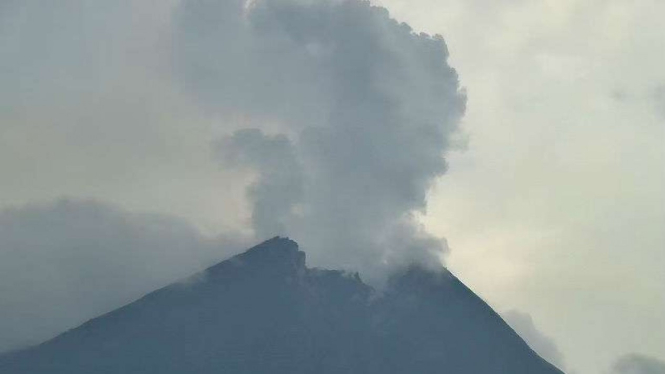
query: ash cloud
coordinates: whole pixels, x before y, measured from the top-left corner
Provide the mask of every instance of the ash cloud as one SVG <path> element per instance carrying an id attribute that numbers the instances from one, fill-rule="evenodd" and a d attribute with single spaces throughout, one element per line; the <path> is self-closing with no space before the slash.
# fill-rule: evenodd
<path id="1" fill-rule="evenodd" d="M 465 109 L 465 97 L 459 86 L 457 73 L 447 64 L 448 52 L 442 37 L 415 33 L 408 25 L 393 20 L 386 10 L 363 1 L 258 0 L 250 3 L 235 0 L 217 1 L 192 1 L 183 1 L 176 14 L 175 51 L 176 70 L 182 84 L 206 109 L 229 117 L 249 117 L 258 126 L 251 130 L 244 129 L 217 143 L 217 152 L 225 164 L 245 167 L 258 173 L 257 180 L 247 188 L 253 207 L 252 220 L 257 236 L 289 235 L 301 242 L 315 265 L 361 270 L 367 278 L 380 277 L 384 270 L 409 262 L 436 263 L 434 255 L 446 251 L 445 241 L 430 235 L 419 225 L 415 216 L 426 209 L 428 188 L 447 169 L 444 158 Z"/>

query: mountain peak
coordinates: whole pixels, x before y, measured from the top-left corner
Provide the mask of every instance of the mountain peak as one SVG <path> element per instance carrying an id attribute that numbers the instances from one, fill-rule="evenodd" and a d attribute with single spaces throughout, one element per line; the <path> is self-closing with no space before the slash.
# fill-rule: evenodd
<path id="1" fill-rule="evenodd" d="M 246 273 L 260 273 L 262 276 L 291 274 L 302 275 L 306 270 L 306 257 L 305 253 L 299 250 L 298 244 L 294 241 L 288 238 L 276 236 L 257 245 L 240 254 L 209 268 L 206 272 L 208 276 L 223 275 L 227 275 L 232 266 Z"/>
<path id="2" fill-rule="evenodd" d="M 300 251 L 298 244 L 294 241 L 286 237 L 275 236 L 249 249 L 240 256 L 257 258 L 267 256 L 271 257 L 273 259 L 299 257 L 304 256 L 304 252 Z"/>
<path id="3" fill-rule="evenodd" d="M 335 270 L 307 269 L 304 254 L 295 242 L 287 238 L 275 237 L 206 270 L 200 282 L 170 285 L 40 345 L 0 357 L 0 373 L 65 374 L 96 372 L 131 374 L 146 373 L 187 373 L 210 374 L 224 372 L 244 374 L 317 374 L 394 374 L 407 372 L 422 374 L 453 372 L 460 374 L 563 374 L 535 354 L 488 306 L 445 269 L 438 271 L 412 267 L 397 275 L 384 294 L 377 295 L 356 276 Z"/>
<path id="4" fill-rule="evenodd" d="M 298 244 L 294 241 L 288 238 L 276 236 L 256 246 L 251 248 L 242 254 L 236 256 L 236 259 L 249 264 L 268 263 L 272 266 L 285 265 L 297 269 L 301 269 L 305 268 L 305 263 L 306 257 L 305 253 L 299 250 Z"/>

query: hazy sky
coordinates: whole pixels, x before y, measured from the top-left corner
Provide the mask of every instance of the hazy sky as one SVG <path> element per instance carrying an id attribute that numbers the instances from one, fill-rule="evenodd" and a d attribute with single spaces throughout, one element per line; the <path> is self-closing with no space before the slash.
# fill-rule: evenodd
<path id="1" fill-rule="evenodd" d="M 308 11 L 289 13 L 258 0 L 241 14 L 223 11 L 236 8 L 240 1 L 65 1 L 51 2 L 8 0 L 0 3 L 0 225 L 0 325 L 1 349 L 38 340 L 110 308 L 170 280 L 224 257 L 251 241 L 252 227 L 265 235 L 282 228 L 301 234 L 305 252 L 321 238 L 340 238 L 347 252 L 314 247 L 314 262 L 335 265 L 404 257 L 377 253 L 386 242 L 420 250 L 425 245 L 448 250 L 445 263 L 510 322 L 544 356 L 574 373 L 661 374 L 665 357 L 665 127 L 665 3 L 654 0 L 503 0 L 377 0 L 416 31 L 443 35 L 447 49 L 439 39 L 413 35 L 378 12 L 331 10 L 314 0 L 272 1 Z M 359 195 L 374 191 L 366 206 L 359 200 L 329 201 L 326 186 Z M 242 26 L 252 11 L 261 16 L 247 22 L 265 26 L 269 37 L 244 32 Z M 371 108 L 349 106 L 354 94 L 370 99 Z M 284 213 L 270 221 L 257 219 L 257 209 Z M 417 123 L 419 132 L 400 145 L 408 129 L 401 123 Z M 366 123 L 362 130 L 336 125 L 345 121 Z M 328 232 L 309 234 L 328 216 Z M 353 211 L 359 214 L 346 227 L 336 224 Z M 363 158 L 363 149 L 372 149 L 382 163 Z M 351 158 L 361 163 L 328 156 L 327 149 Z M 95 299 L 94 283 L 110 292 Z M 268 155 L 249 151 L 253 147 L 275 150 Z M 355 183 L 365 174 L 378 183 Z M 114 284 L 114 273 L 126 277 L 123 284 Z M 385 243 L 377 238 L 384 232 L 394 233 Z M 276 30 L 295 42 L 284 44 Z M 438 159 L 445 153 L 448 172 Z M 370 216 L 389 217 L 374 223 Z M 343 54 L 329 46 L 344 46 Z"/>
<path id="2" fill-rule="evenodd" d="M 468 149 L 449 158 L 451 168 L 432 193 L 426 220 L 431 231 L 445 233 L 451 248 L 449 266 L 498 309 L 514 307 L 531 314 L 536 325 L 557 342 L 569 367 L 580 373 L 596 373 L 620 354 L 633 351 L 665 358 L 665 197 L 665 124 L 662 89 L 665 78 L 665 26 L 658 15 L 665 13 L 665 3 L 658 1 L 479 1 L 394 1 L 383 2 L 397 17 L 424 31 L 442 33 L 450 48 L 452 65 L 458 70 L 469 97 L 463 126 L 470 138 Z"/>

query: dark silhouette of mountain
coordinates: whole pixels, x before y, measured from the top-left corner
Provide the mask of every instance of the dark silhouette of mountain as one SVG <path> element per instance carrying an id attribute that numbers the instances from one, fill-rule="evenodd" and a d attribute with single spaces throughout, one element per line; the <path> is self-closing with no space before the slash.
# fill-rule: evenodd
<path id="1" fill-rule="evenodd" d="M 173 284 L 149 294 L 135 302 L 86 323 L 40 345 L 0 357 L 0 374 L 99 374 L 170 373 L 325 374 L 329 373 L 388 374 L 392 373 L 511 374 L 555 374 L 561 372 L 535 354 L 517 334 L 486 304 L 445 269 L 435 272 L 412 267 L 394 276 L 383 292 L 378 293 L 362 282 L 358 276 L 337 271 L 306 268 L 304 254 L 292 240 L 275 237 L 185 281 Z"/>

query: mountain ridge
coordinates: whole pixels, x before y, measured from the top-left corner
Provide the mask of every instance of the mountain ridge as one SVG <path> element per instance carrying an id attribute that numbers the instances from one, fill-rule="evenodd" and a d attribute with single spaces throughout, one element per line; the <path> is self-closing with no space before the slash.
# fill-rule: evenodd
<path id="1" fill-rule="evenodd" d="M 553 374 L 561 372 L 535 354 L 493 310 L 445 268 L 437 273 L 412 266 L 393 276 L 380 294 L 363 282 L 357 274 L 306 267 L 305 253 L 291 239 L 275 237 L 213 266 L 194 276 L 152 292 L 134 302 L 85 323 L 37 346 L 0 356 L 0 371 L 7 374 L 78 373 L 88 372 L 119 373 L 342 373 L 506 373 Z"/>

